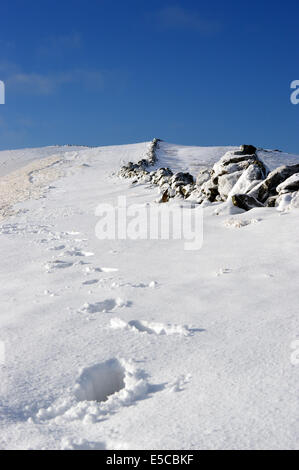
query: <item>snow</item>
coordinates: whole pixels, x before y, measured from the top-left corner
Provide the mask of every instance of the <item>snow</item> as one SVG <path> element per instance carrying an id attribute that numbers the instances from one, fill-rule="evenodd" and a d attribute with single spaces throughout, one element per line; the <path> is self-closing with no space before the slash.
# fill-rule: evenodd
<path id="1" fill-rule="evenodd" d="M 85 147 L 69 146 L 49 146 L 51 147 L 35 148 L 31 148 L 19 150 L 10 150 L 0 151 L 0 177 L 5 176 L 13 171 L 15 171 L 33 162 L 42 158 L 48 158 L 53 156 L 57 156 L 65 154 L 66 152 L 77 151 Z"/>
<path id="2" fill-rule="evenodd" d="M 287 189 L 287 188 L 293 184 L 298 184 L 299 180 L 299 173 L 295 173 L 284 181 L 284 182 L 277 186 L 277 192 L 280 193 Z"/>
<path id="3" fill-rule="evenodd" d="M 294 353 L 293 344 L 299 337 L 298 298 L 298 235 L 299 209 L 281 212 L 274 208 L 257 208 L 245 213 L 220 204 L 207 205 L 204 210 L 204 237 L 202 249 L 186 252 L 182 240 L 100 240 L 95 236 L 98 204 L 115 204 L 119 196 L 126 196 L 129 204 L 154 204 L 158 189 L 117 178 L 116 173 L 123 162 L 140 160 L 149 146 L 149 142 L 132 145 L 92 148 L 60 147 L 21 151 L 0 152 L 2 198 L 5 191 L 6 211 L 0 224 L 1 267 L 0 272 L 0 344 L 5 345 L 5 361 L 0 361 L 0 449 L 298 449 L 298 366 L 290 359 Z M 195 176 L 202 166 L 212 167 L 217 160 L 233 147 L 188 147 L 162 143 L 158 156 L 158 166 L 168 166 L 175 171 L 191 171 Z M 270 168 L 299 161 L 297 156 L 271 151 L 258 154 Z"/>
<path id="4" fill-rule="evenodd" d="M 164 142 L 160 143 L 159 160 L 157 167 L 169 167 L 174 171 L 182 171 L 197 175 L 203 167 L 212 167 L 222 157 L 228 152 L 239 149 L 239 146 L 215 147 L 196 147 L 179 145 Z M 271 171 L 279 166 L 295 164 L 298 160 L 298 155 L 291 154 L 279 151 L 267 150 L 257 150 L 258 157 L 264 161 L 270 171 Z"/>

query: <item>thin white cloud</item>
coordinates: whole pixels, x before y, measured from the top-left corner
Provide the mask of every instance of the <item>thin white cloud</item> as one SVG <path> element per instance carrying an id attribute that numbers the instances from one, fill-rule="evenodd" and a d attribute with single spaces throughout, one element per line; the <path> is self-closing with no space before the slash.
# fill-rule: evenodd
<path id="1" fill-rule="evenodd" d="M 51 36 L 44 39 L 44 40 L 38 48 L 37 51 L 39 55 L 59 55 L 64 54 L 68 51 L 77 50 L 81 48 L 83 43 L 82 37 L 81 33 L 77 32 L 72 33 L 63 35 Z"/>
<path id="2" fill-rule="evenodd" d="M 11 40 L 8 40 L 0 39 L 0 48 L 2 49 L 7 48 L 5 49 L 10 49 L 15 47 L 15 42 Z"/>
<path id="3" fill-rule="evenodd" d="M 179 29 L 196 31 L 204 35 L 212 35 L 218 33 L 220 27 L 218 22 L 213 20 L 204 19 L 197 11 L 188 10 L 179 6 L 171 6 L 160 9 L 158 12 L 157 15 L 158 24 L 163 28 L 166 29 Z"/>
<path id="4" fill-rule="evenodd" d="M 50 94 L 54 91 L 58 84 L 57 79 L 52 77 L 52 78 L 38 74 L 34 73 L 25 73 L 21 72 L 8 77 L 6 81 L 9 88 L 15 90 L 13 91 L 25 92 L 28 94 L 46 95 Z"/>
<path id="5" fill-rule="evenodd" d="M 102 71 L 87 69 L 76 69 L 67 71 L 43 74 L 32 72 L 28 73 L 18 69 L 17 67 L 12 64 L 0 65 L 0 72 L 7 86 L 7 92 L 12 91 L 18 93 L 36 95 L 50 95 L 54 93 L 64 86 L 68 85 L 75 84 L 86 90 L 89 89 L 94 91 L 101 90 L 104 84 L 104 75 Z"/>

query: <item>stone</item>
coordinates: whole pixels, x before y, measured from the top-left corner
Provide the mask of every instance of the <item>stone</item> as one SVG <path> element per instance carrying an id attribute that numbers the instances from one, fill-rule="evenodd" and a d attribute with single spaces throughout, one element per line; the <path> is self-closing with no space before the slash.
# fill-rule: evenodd
<path id="1" fill-rule="evenodd" d="M 160 198 L 157 199 L 156 202 L 161 203 L 165 203 L 169 201 L 169 195 L 168 190 L 166 190 L 161 194 Z"/>
<path id="2" fill-rule="evenodd" d="M 240 152 L 236 154 L 236 152 L 229 151 L 217 162 L 214 164 L 212 172 L 212 178 L 216 178 L 225 174 L 229 174 L 234 173 L 240 171 L 244 171 L 248 169 L 253 164 L 260 168 L 262 178 L 266 177 L 268 173 L 267 169 L 263 162 L 260 160 L 256 154 L 244 155 Z"/>
<path id="3" fill-rule="evenodd" d="M 266 206 L 269 207 L 275 207 L 276 205 L 276 203 L 278 196 L 273 196 L 269 198 L 268 199 L 266 202 Z"/>
<path id="4" fill-rule="evenodd" d="M 193 201 L 199 204 L 203 202 L 204 198 L 204 197 L 199 187 L 195 186 L 194 187 L 194 188 L 188 197 L 189 200 L 192 201 Z"/>
<path id="5" fill-rule="evenodd" d="M 191 194 L 194 189 L 194 184 L 189 184 L 184 186 L 183 187 L 182 185 L 180 189 L 182 194 L 183 194 L 184 198 L 188 198 Z"/>
<path id="6" fill-rule="evenodd" d="M 284 182 L 277 186 L 276 190 L 278 194 L 290 192 L 297 191 L 299 190 L 299 173 L 295 173 L 284 181 Z"/>
<path id="7" fill-rule="evenodd" d="M 255 146 L 251 145 L 241 145 L 239 151 L 235 151 L 235 155 L 255 155 L 257 150 L 257 148 Z"/>
<path id="8" fill-rule="evenodd" d="M 250 192 L 257 184 L 263 180 L 265 176 L 264 169 L 254 162 L 244 171 L 240 173 L 242 173 L 240 177 L 228 195 L 228 197 L 234 194 L 244 194 Z"/>
<path id="9" fill-rule="evenodd" d="M 142 167 L 147 167 L 149 164 L 147 160 L 145 159 L 141 159 L 143 160 L 138 161 L 137 165 L 141 167 L 144 166 Z"/>
<path id="10" fill-rule="evenodd" d="M 299 191 L 295 191 L 279 195 L 276 200 L 276 204 L 277 208 L 279 211 L 283 211 L 290 210 L 294 208 L 298 209 L 299 207 Z"/>
<path id="11" fill-rule="evenodd" d="M 215 184 L 210 180 L 208 181 L 202 185 L 201 190 L 202 195 L 203 193 L 204 199 L 206 199 L 210 202 L 214 202 L 219 194 L 218 190 L 218 186 Z"/>
<path id="12" fill-rule="evenodd" d="M 231 163 L 227 164 L 226 163 L 222 170 L 226 172 L 224 173 L 233 173 L 239 171 L 244 171 L 252 164 L 254 160 L 253 159 L 251 160 L 245 159 L 245 160 L 235 163 Z"/>
<path id="13" fill-rule="evenodd" d="M 266 207 L 256 199 L 254 197 L 244 194 L 236 194 L 232 196 L 232 201 L 234 206 L 238 207 L 247 211 L 252 209 L 256 207 Z"/>
<path id="14" fill-rule="evenodd" d="M 156 175 L 161 177 L 164 176 L 162 177 L 169 176 L 173 176 L 173 172 L 168 168 L 160 168 L 156 171 Z"/>
<path id="15" fill-rule="evenodd" d="M 169 184 L 170 178 L 171 177 L 166 176 L 162 176 L 158 181 L 158 185 L 161 186 L 166 185 L 164 184 Z"/>
<path id="16" fill-rule="evenodd" d="M 189 173 L 178 172 L 173 175 L 171 179 L 172 184 L 174 184 L 175 183 L 180 185 L 193 184 L 194 182 L 193 176 Z"/>
<path id="17" fill-rule="evenodd" d="M 277 194 L 276 189 L 277 187 L 291 176 L 299 172 L 299 164 L 288 166 L 282 166 L 277 168 L 268 174 L 267 178 L 263 182 L 262 184 L 257 187 L 253 189 L 252 195 L 261 202 L 265 202 L 269 197 Z"/>
<path id="18" fill-rule="evenodd" d="M 218 177 L 218 191 L 220 196 L 223 201 L 226 200 L 229 194 L 232 190 L 241 176 L 243 172 L 242 171 L 238 171 L 231 174 L 225 174 Z"/>
<path id="19" fill-rule="evenodd" d="M 207 168 L 204 168 L 200 170 L 196 179 L 196 185 L 199 187 L 203 184 L 210 179 L 211 175 L 211 170 Z"/>

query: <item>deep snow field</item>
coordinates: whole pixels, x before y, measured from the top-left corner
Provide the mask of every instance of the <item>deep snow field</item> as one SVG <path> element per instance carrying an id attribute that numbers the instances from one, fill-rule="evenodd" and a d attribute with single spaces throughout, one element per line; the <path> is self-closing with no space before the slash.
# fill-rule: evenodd
<path id="1" fill-rule="evenodd" d="M 215 215 L 215 204 L 204 208 L 203 247 L 198 251 L 186 251 L 182 240 L 99 240 L 95 233 L 97 222 L 96 207 L 102 203 L 116 204 L 118 196 L 126 196 L 129 203 L 156 205 L 157 188 L 120 179 L 116 174 L 123 162 L 137 161 L 147 152 L 150 142 L 131 145 L 92 148 L 76 147 L 58 147 L 0 152 L 0 341 L 6 352 L 0 361 L 0 449 L 299 449 L 298 396 L 299 365 L 291 364 L 292 343 L 299 339 L 298 290 L 299 253 L 298 248 L 299 209 L 282 212 L 274 208 L 258 208 L 238 214 Z M 202 166 L 211 166 L 232 147 L 185 147 L 162 142 L 157 153 L 159 167 L 167 166 L 176 171 L 189 171 L 195 175 Z M 270 169 L 298 162 L 299 157 L 279 152 L 264 152 L 262 158 Z"/>

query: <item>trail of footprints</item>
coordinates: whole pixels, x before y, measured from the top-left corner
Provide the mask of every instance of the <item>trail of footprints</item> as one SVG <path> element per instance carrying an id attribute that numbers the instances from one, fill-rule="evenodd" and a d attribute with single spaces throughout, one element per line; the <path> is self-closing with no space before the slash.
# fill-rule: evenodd
<path id="1" fill-rule="evenodd" d="M 69 421 L 80 420 L 85 424 L 95 423 L 102 420 L 103 416 L 116 411 L 124 406 L 129 406 L 151 394 L 161 391 L 169 393 L 181 391 L 187 383 L 191 381 L 191 376 L 180 376 L 171 383 L 167 384 L 150 384 L 147 374 L 142 370 L 138 369 L 135 362 L 116 358 L 88 367 L 81 370 L 74 386 L 69 389 L 65 396 L 57 400 L 48 408 L 39 410 L 29 417 L 28 421 L 39 422 L 54 420 L 58 424 Z M 84 250 L 77 246 L 70 247 L 64 242 L 53 246 L 48 250 L 54 253 L 53 259 L 45 264 L 45 271 L 50 274 L 58 270 L 68 270 L 79 266 L 83 276 L 93 276 L 82 281 L 82 286 L 90 287 L 97 286 L 109 286 L 111 290 L 123 287 L 148 289 L 154 289 L 159 287 L 155 280 L 147 284 L 142 283 L 134 284 L 96 276 L 101 273 L 110 274 L 118 272 L 118 267 L 96 267 L 90 262 L 82 261 L 93 257 L 94 253 Z M 191 336 L 203 330 L 197 329 L 191 329 L 186 325 L 166 324 L 162 323 L 137 320 L 125 321 L 118 317 L 110 318 L 108 329 L 126 331 L 130 334 L 165 336 L 174 335 L 184 337 Z M 77 312 L 84 315 L 90 315 L 102 313 L 111 313 L 132 305 L 132 303 L 118 297 L 106 299 L 92 303 L 86 302 Z M 80 442 L 68 441 L 63 444 L 64 448 L 105 448 L 105 442 L 94 443 L 82 440 Z M 56 242 L 62 239 L 80 235 L 78 232 L 68 232 L 53 235 L 48 241 Z M 87 242 L 87 239 L 78 239 L 73 240 L 78 244 Z M 50 296 L 55 294 L 46 291 Z"/>

